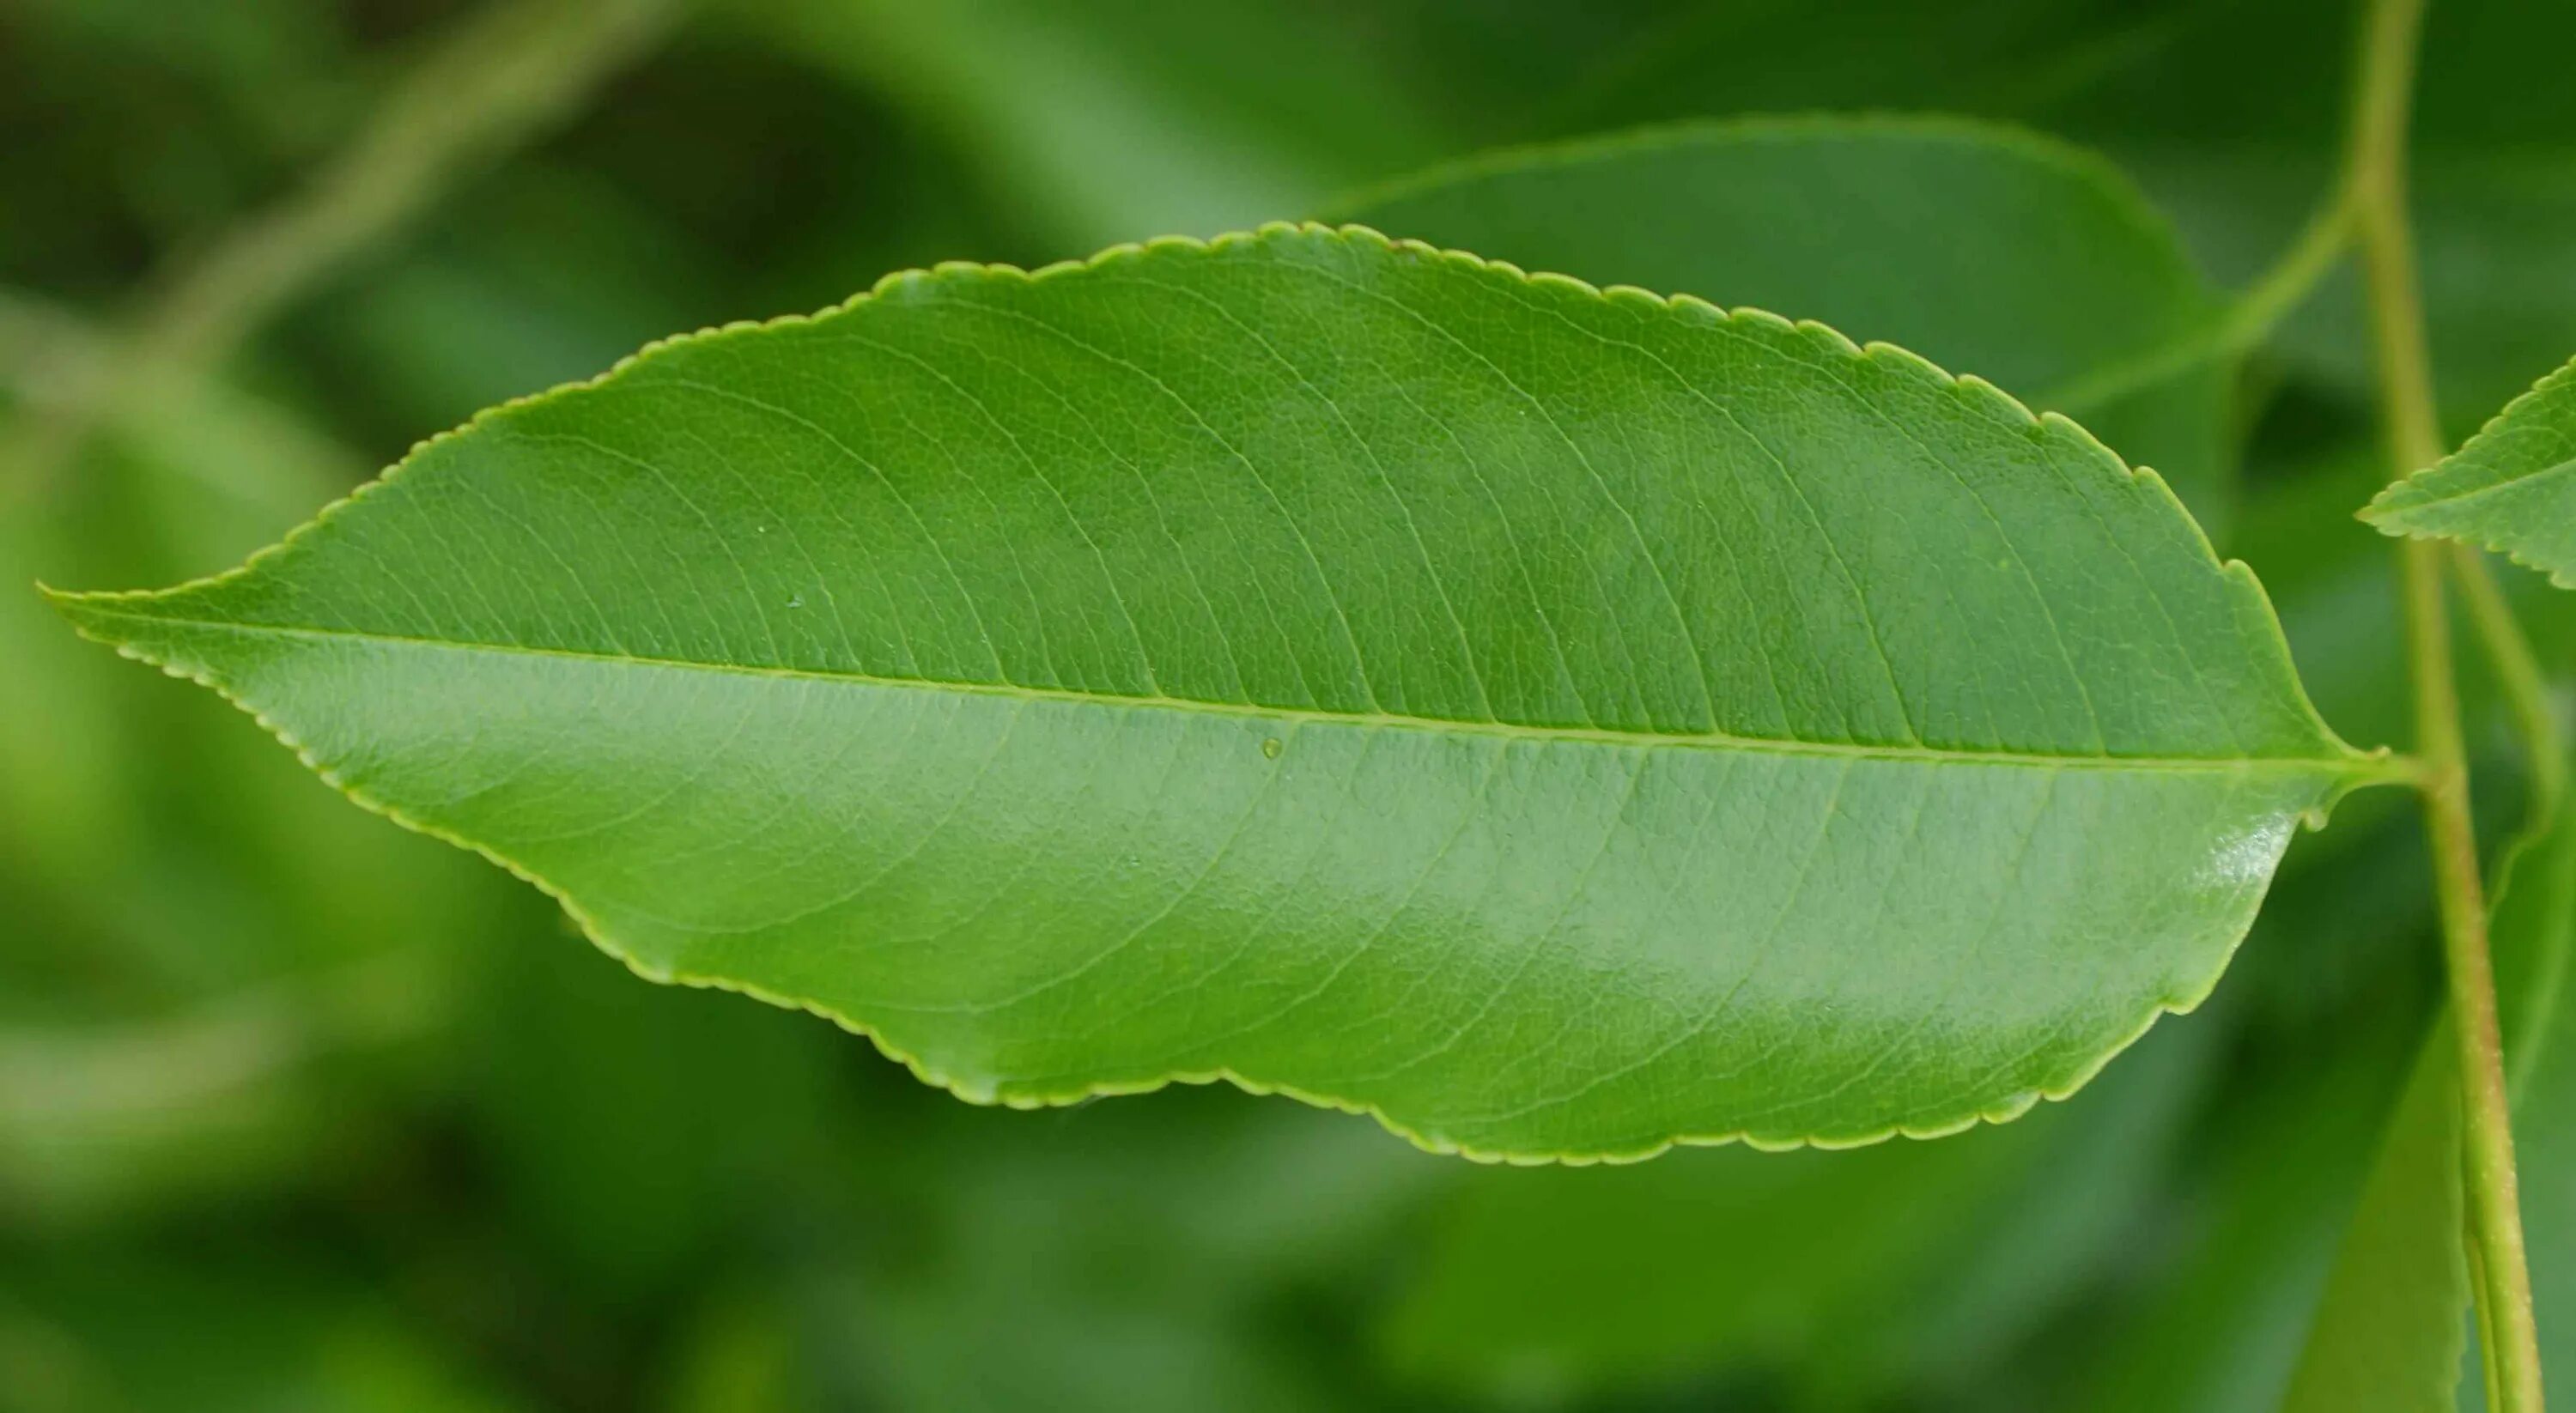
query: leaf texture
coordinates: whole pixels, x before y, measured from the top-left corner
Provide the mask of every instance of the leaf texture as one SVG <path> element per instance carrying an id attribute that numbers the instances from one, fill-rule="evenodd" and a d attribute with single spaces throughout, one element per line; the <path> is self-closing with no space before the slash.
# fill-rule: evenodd
<path id="1" fill-rule="evenodd" d="M 158 593 L 60 596 L 83 630 L 233 697 L 360 802 L 501 859 L 560 896 L 595 938 L 648 976 L 728 986 L 833 1015 L 964 1097 L 1029 1106 L 1216 1076 L 1374 1113 L 1431 1147 L 1516 1158 L 1642 1156 L 1677 1140 L 1845 1143 L 1948 1131 L 2072 1091 L 2164 1009 L 2194 1005 L 2224 968 L 2293 826 L 2378 770 L 2316 719 L 2252 574 L 2221 562 L 2167 492 L 2078 429 L 1890 347 L 1857 348 L 1827 328 L 1543 276 L 1353 229 L 1277 226 L 1207 244 L 1167 240 L 1036 273 L 959 265 L 895 276 L 838 311 L 660 344 L 596 382 L 491 411 L 233 573 Z"/>
<path id="2" fill-rule="evenodd" d="M 2069 412 L 2131 462 L 2155 467 L 2208 525 L 2227 511 L 2232 489 L 2231 371 L 2223 359 L 2170 357 L 2218 318 L 2219 302 L 2169 224 L 2118 170 L 2094 154 L 2019 128 L 1950 118 L 1819 115 L 1689 123 L 1479 156 L 1354 196 L 1333 213 L 1388 232 L 1605 284 L 1629 284 L 1820 320 L 1857 339 L 1891 341 L 1954 369 L 1977 373 L 2036 405 Z"/>
<path id="3" fill-rule="evenodd" d="M 2536 383 L 2453 455 L 2386 488 L 2362 511 L 2363 518 L 2391 535 L 2454 539 L 2506 554 L 2516 562 L 2544 572 L 2561 588 L 2576 588 L 2576 361 Z"/>

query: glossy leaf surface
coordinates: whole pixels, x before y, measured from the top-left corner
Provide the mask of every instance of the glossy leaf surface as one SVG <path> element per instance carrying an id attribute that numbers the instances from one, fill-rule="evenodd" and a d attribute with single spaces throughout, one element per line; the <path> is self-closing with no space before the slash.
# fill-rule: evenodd
<path id="1" fill-rule="evenodd" d="M 1855 339 L 1892 341 L 1956 371 L 1979 374 L 2036 406 L 2070 412 L 2131 463 L 2155 467 L 2206 521 L 2226 509 L 2230 464 L 2230 370 L 2212 359 L 2168 365 L 2152 376 L 2131 376 L 2206 328 L 2217 302 L 2168 224 L 2109 163 L 2072 146 L 2011 127 L 1949 119 L 1819 116 L 1696 123 L 1486 155 L 1357 196 L 1334 213 L 1390 233 L 1605 284 L 1628 284 L 1823 321 Z"/>
<path id="2" fill-rule="evenodd" d="M 2550 375 L 2510 405 L 2455 454 L 2387 488 L 2363 512 L 2364 518 L 2390 534 L 2456 539 L 2506 554 L 2517 562 L 2545 572 L 2561 587 L 2576 587 L 2576 362 Z"/>
<path id="3" fill-rule="evenodd" d="M 1030 275 L 960 265 L 898 277 L 832 314 L 666 343 L 596 383 L 494 411 L 236 573 L 154 594 L 64 596 L 82 628 L 242 702 L 360 801 L 499 857 L 559 894 L 598 940 L 649 975 L 737 987 L 840 1017 L 965 1097 L 1029 1105 L 1216 1075 L 1373 1111 L 1431 1145 L 1508 1156 L 1639 1155 L 1680 1138 L 1842 1142 L 1945 1131 L 2071 1091 L 2163 1009 L 2191 1006 L 2214 984 L 2294 824 L 2373 771 L 2316 720 L 2252 575 L 2220 563 L 2168 493 L 2075 428 L 1890 347 L 1861 351 L 1828 329 L 1544 278 L 1355 231 L 1277 227 L 1207 245 L 1168 241 Z"/>

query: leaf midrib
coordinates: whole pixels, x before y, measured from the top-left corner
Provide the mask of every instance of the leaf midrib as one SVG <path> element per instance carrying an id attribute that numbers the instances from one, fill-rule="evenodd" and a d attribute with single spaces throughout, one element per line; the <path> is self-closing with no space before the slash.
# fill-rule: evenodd
<path id="1" fill-rule="evenodd" d="M 230 621 L 124 610 L 112 606 L 114 596 L 64 594 L 57 601 L 84 616 L 234 633 L 374 643 L 394 646 L 921 691 L 944 692 L 1100 707 L 1174 711 L 1289 723 L 1369 727 L 1631 748 L 1706 750 L 2025 768 L 2210 773 L 2279 769 L 2361 776 L 2364 755 L 2207 757 L 2079 755 L 1749 737 L 1719 732 L 1671 733 L 1449 719 L 1380 712 L 1349 712 L 1035 686 L 879 676 L 867 673 L 664 658 L 586 649 L 442 639 L 322 626 Z M 110 639 L 111 644 L 150 657 L 130 643 Z"/>
<path id="2" fill-rule="evenodd" d="M 2576 471 L 2576 456 L 2544 467 L 2510 476 L 2505 479 L 2459 491 L 2444 493 L 2422 490 L 2418 499 L 2391 504 L 2385 514 L 2398 515 L 2411 511 L 2458 507 L 2507 491 L 2525 488 L 2532 483 Z M 2401 490 L 2408 484 L 2400 481 L 2392 490 Z"/>

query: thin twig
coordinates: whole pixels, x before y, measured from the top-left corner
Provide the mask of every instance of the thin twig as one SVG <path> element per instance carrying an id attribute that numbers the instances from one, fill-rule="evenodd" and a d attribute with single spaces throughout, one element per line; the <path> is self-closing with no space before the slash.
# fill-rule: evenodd
<path id="1" fill-rule="evenodd" d="M 2444 590 L 2443 550 L 2433 543 L 2408 539 L 2398 547 L 2421 758 L 2427 773 L 2423 791 L 2464 1088 L 2463 1169 L 2489 1378 L 2496 1413 L 2541 1413 L 2541 1373 L 2520 1212 L 2508 1098 Z M 2390 446 L 2398 476 L 2438 461 L 2442 448 L 2406 201 L 2406 143 L 2423 0 L 2373 0 L 2366 17 L 2348 176 L 2360 246 Z"/>

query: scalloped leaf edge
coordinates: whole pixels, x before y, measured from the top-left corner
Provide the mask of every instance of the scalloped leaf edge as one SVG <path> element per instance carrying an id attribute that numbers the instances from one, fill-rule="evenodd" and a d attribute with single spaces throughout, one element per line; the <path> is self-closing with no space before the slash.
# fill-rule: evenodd
<path id="1" fill-rule="evenodd" d="M 949 1075 L 890 1042 L 873 1026 L 831 1007 L 740 980 L 653 966 L 632 954 L 593 916 L 554 882 L 492 848 L 420 819 L 349 784 L 291 731 L 207 673 L 173 665 L 95 630 L 82 608 L 148 600 L 244 577 L 406 470 L 426 451 L 522 408 L 603 385 L 669 348 L 805 324 L 847 311 L 913 282 L 947 279 L 1046 280 L 1167 251 L 1213 253 L 1241 244 L 1292 236 L 1358 241 L 1615 302 L 1639 302 L 1729 324 L 1751 324 L 1798 333 L 1832 355 L 1890 366 L 2018 419 L 2039 434 L 2068 439 L 2086 455 L 2138 483 L 2191 528 L 2204 557 L 2237 594 L 2252 594 L 2271 630 L 2262 648 L 2278 654 L 2297 699 L 2335 757 L 2307 762 L 2341 771 L 2328 798 L 2299 817 L 2303 828 L 2320 830 L 2338 802 L 2355 789 L 2410 780 L 2412 767 L 2385 748 L 2364 752 L 2343 741 L 2319 715 L 2296 671 L 2276 613 L 2251 566 L 2222 556 L 2170 488 L 2151 468 L 2132 467 L 2070 417 L 2034 411 L 1981 377 L 1953 374 L 1918 354 L 1885 342 L 1857 344 L 1829 326 L 1748 307 L 1727 310 L 1688 294 L 1663 295 L 1628 285 L 1599 286 L 1569 275 L 1527 272 L 1510 263 L 1383 234 L 1367 226 L 1281 221 L 1210 238 L 1159 236 L 1029 270 L 1009 265 L 955 261 L 889 273 L 865 290 L 820 311 L 738 321 L 654 340 L 599 374 L 488 407 L 458 426 L 419 441 L 398 462 L 232 568 L 159 589 L 75 592 L 36 585 L 81 636 L 213 693 L 254 720 L 322 781 L 355 804 L 406 829 L 477 854 L 552 899 L 591 943 L 646 981 L 736 993 L 785 1009 L 812 1013 L 867 1041 L 922 1082 L 972 1104 L 1034 1110 L 1074 1105 L 1093 1098 L 1151 1093 L 1175 1084 L 1227 1083 L 1251 1095 L 1286 1097 L 1321 1109 L 1365 1115 L 1424 1152 L 1510 1166 L 1622 1164 L 1649 1160 L 1677 1147 L 1745 1146 L 1761 1151 L 1858 1148 L 1900 1137 L 1928 1140 L 2017 1119 L 2043 1101 L 2063 1101 L 2082 1089 L 2166 1015 L 2189 1014 L 2211 995 L 2244 940 L 2239 936 L 2206 979 L 2184 993 L 2158 1000 L 2127 1035 L 2077 1067 L 2063 1084 L 2024 1090 L 1948 1121 L 1894 1124 L 1857 1135 L 1760 1136 L 1746 1130 L 1676 1134 L 1628 1150 L 1528 1152 L 1479 1148 L 1416 1129 L 1372 1104 L 1249 1077 L 1228 1067 L 1172 1072 L 1142 1080 L 1083 1082 L 1055 1092 L 1008 1094 Z"/>
<path id="2" fill-rule="evenodd" d="M 2445 539 L 2502 555 L 2514 564 L 2544 575 L 2557 587 L 2576 590 L 2576 566 L 2553 567 L 2534 562 L 2519 549 L 2502 543 L 2497 536 L 2470 536 L 2407 526 L 2401 519 L 2410 511 L 2463 498 L 2429 493 L 2421 482 L 2477 447 L 2525 405 L 2564 388 L 2576 396 L 2576 357 L 2541 377 L 2492 416 L 2469 439 L 2431 466 L 2420 468 L 2380 490 L 2354 516 L 2392 538 Z"/>

